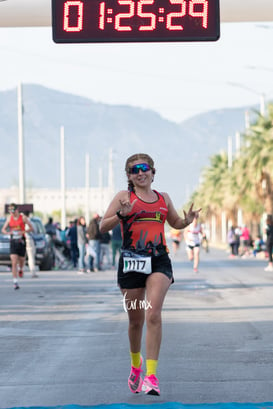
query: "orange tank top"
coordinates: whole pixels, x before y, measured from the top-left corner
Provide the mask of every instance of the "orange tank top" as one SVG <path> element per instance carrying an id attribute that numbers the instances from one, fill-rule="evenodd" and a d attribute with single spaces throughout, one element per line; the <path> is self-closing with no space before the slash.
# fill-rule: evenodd
<path id="1" fill-rule="evenodd" d="M 168 251 L 166 244 L 164 229 L 164 224 L 166 220 L 168 209 L 164 197 L 156 191 L 153 191 L 157 194 L 158 198 L 155 202 L 149 203 L 142 200 L 133 192 L 130 193 L 130 200 L 131 204 L 137 198 L 131 213 L 126 218 L 121 221 L 121 227 L 123 240 L 123 244 L 122 248 L 124 249 L 133 251 L 143 255 L 147 254 L 156 256 L 167 253 Z"/>

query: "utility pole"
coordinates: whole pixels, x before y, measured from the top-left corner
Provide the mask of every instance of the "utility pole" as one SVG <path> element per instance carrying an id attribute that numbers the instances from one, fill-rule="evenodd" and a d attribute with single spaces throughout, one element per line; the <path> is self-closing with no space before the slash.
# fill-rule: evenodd
<path id="1" fill-rule="evenodd" d="M 65 188 L 65 145 L 64 130 L 64 126 L 61 126 L 60 131 L 60 163 L 61 183 L 61 197 L 62 201 L 61 212 L 61 226 L 62 230 L 64 230 L 66 226 L 66 209 Z"/>
<path id="2" fill-rule="evenodd" d="M 17 96 L 18 119 L 18 161 L 19 183 L 19 203 L 21 204 L 25 203 L 25 176 L 24 153 L 24 145 L 23 122 L 23 114 L 22 91 L 22 85 L 20 84 L 18 85 Z"/>
<path id="3" fill-rule="evenodd" d="M 250 126 L 250 120 L 249 111 L 247 111 L 249 110 L 245 111 L 245 128 L 248 133 Z"/>
<path id="4" fill-rule="evenodd" d="M 90 212 L 89 199 L 90 181 L 90 170 L 89 172 L 90 166 L 90 157 L 88 153 L 86 153 L 85 160 L 85 216 L 86 224 L 89 225 L 90 219 Z"/>

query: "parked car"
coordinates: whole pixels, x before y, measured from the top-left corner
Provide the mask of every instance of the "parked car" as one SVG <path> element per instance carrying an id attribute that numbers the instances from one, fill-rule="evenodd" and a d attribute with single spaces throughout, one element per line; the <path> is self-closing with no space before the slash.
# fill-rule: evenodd
<path id="1" fill-rule="evenodd" d="M 40 218 L 36 217 L 31 217 L 30 220 L 34 227 L 34 232 L 32 233 L 36 248 L 36 265 L 38 265 L 40 270 L 50 270 L 53 268 L 55 259 L 54 251 L 51 237 L 47 234 Z M 0 265 L 4 265 L 11 266 L 10 253 L 10 247 L 9 236 L 1 233 L 1 231 L 6 219 L 4 218 L 0 218 Z M 26 258 L 26 264 L 27 262 L 27 256 Z"/>

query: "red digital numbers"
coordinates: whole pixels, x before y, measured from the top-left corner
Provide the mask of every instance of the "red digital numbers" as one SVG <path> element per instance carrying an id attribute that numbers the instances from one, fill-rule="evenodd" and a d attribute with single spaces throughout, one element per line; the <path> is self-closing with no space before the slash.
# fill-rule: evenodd
<path id="1" fill-rule="evenodd" d="M 155 29 L 156 27 L 156 15 L 153 13 L 149 12 L 145 12 L 143 11 L 143 7 L 146 5 L 152 5 L 154 2 L 154 0 L 139 0 L 137 4 L 137 15 L 142 18 L 146 18 L 150 20 L 150 24 L 148 25 L 142 25 L 139 27 L 139 31 L 151 31 Z"/>
<path id="2" fill-rule="evenodd" d="M 80 32 L 83 28 L 83 2 L 79 0 L 69 0 L 64 3 L 64 10 L 63 27 L 64 31 L 69 32 Z M 72 25 L 70 23 L 70 15 L 71 7 L 76 8 L 77 10 L 77 19 L 76 24 Z"/>
<path id="3" fill-rule="evenodd" d="M 191 0 L 189 3 L 189 15 L 193 17 L 203 18 L 202 19 L 202 24 L 203 28 L 207 28 L 208 26 L 208 1 L 206 0 Z M 196 5 L 201 5 L 202 7 L 202 11 L 196 11 L 195 8 Z"/>
<path id="4" fill-rule="evenodd" d="M 181 18 L 185 16 L 186 14 L 186 1 L 184 0 L 171 0 L 169 1 L 173 4 L 181 4 L 181 10 L 178 12 L 174 12 L 168 13 L 167 18 L 167 23 L 166 28 L 169 30 L 182 30 L 184 29 L 182 25 L 173 25 L 172 23 L 172 19 L 175 18 Z"/>
<path id="5" fill-rule="evenodd" d="M 106 24 L 113 24 L 114 29 L 119 32 L 129 32 L 133 30 L 132 25 L 128 24 L 129 20 L 139 16 L 141 23 L 137 28 L 138 31 L 154 31 L 157 27 L 157 22 L 165 24 L 165 28 L 170 31 L 180 31 L 184 30 L 183 21 L 183 17 L 188 16 L 195 18 L 202 19 L 202 28 L 208 29 L 208 0 L 169 0 L 169 4 L 174 6 L 174 11 L 167 13 L 164 17 L 164 8 L 156 8 L 156 0 L 117 0 L 118 5 L 125 10 L 114 15 L 112 8 L 107 8 L 106 1 L 99 3 L 98 18 L 98 25 L 99 30 L 105 30 Z M 79 32 L 83 30 L 84 12 L 84 2 L 80 0 L 69 0 L 64 2 L 63 17 L 63 30 L 66 32 Z M 161 12 L 163 15 L 158 16 Z M 147 20 L 147 24 L 143 23 Z M 180 10 L 176 8 L 179 6 Z"/>
<path id="6" fill-rule="evenodd" d="M 115 25 L 114 23 L 115 30 L 120 31 L 132 31 L 132 27 L 130 26 L 122 25 L 121 22 L 122 19 L 127 19 L 133 17 L 135 13 L 135 5 L 134 1 L 130 0 L 118 0 L 118 4 L 126 6 L 128 6 L 128 12 L 122 13 L 118 13 L 115 17 Z"/>

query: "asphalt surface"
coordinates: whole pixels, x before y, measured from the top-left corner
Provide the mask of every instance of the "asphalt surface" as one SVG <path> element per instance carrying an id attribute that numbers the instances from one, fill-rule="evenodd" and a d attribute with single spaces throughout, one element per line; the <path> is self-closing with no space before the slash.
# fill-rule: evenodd
<path id="1" fill-rule="evenodd" d="M 112 270 L 81 275 L 74 271 L 62 271 L 40 272 L 38 279 L 32 279 L 28 272 L 20 282 L 20 290 L 16 291 L 12 288 L 11 273 L 0 267 L 0 408 L 28 406 L 52 406 L 73 404 L 89 406 L 116 403 L 143 404 L 171 402 L 193 403 L 240 402 L 273 402 L 273 272 L 265 272 L 266 261 L 259 259 L 229 259 L 227 251 L 212 249 L 207 253 L 202 250 L 199 274 L 193 273 L 191 263 L 187 260 L 183 246 L 178 255 L 173 258 L 175 281 L 167 295 L 163 313 L 163 338 L 158 370 L 161 392 L 161 396 L 132 395 L 126 385 L 130 366 L 127 333 L 127 316 L 124 310 L 122 297 L 116 285 L 116 272 Z M 143 342 L 143 355 L 145 358 L 145 343 Z"/>

